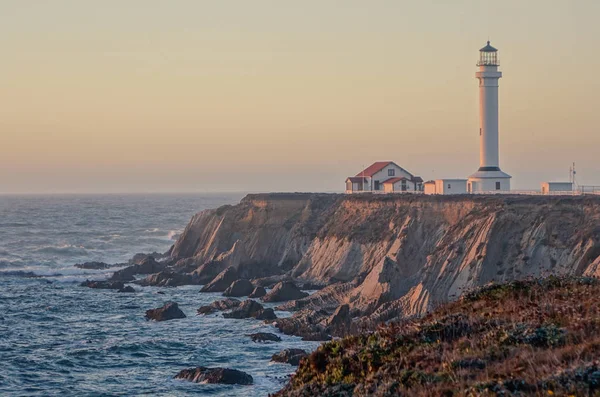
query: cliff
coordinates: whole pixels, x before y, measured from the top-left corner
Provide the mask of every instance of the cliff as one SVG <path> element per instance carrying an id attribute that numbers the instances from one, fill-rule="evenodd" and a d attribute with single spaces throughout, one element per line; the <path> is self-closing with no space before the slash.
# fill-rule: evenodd
<path id="1" fill-rule="evenodd" d="M 333 311 L 341 304 L 348 304 L 353 317 L 366 316 L 374 322 L 401 316 L 421 315 L 442 302 L 456 299 L 463 291 L 489 283 L 544 276 L 549 274 L 600 276 L 600 197 L 494 196 L 354 195 L 316 194 L 253 194 L 244 198 L 238 205 L 203 211 L 193 218 L 170 253 L 177 267 L 209 279 L 228 266 L 239 268 L 247 278 L 256 278 L 277 275 L 305 282 L 329 286 L 306 298 L 285 304 L 280 308 L 294 310 L 305 309 Z"/>

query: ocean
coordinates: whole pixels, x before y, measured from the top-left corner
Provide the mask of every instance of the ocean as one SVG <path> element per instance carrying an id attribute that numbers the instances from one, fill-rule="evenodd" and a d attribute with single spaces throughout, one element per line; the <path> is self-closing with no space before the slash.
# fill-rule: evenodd
<path id="1" fill-rule="evenodd" d="M 125 262 L 138 252 L 165 252 L 174 242 L 192 216 L 201 210 L 239 202 L 241 194 L 196 194 L 156 195 L 56 195 L 0 196 L 0 392 L 2 396 L 127 396 L 143 395 L 166 396 L 206 395 L 215 396 L 265 396 L 280 389 L 294 368 L 289 365 L 269 362 L 271 355 L 285 348 L 315 349 L 319 344 L 284 335 L 279 343 L 253 343 L 246 334 L 254 332 L 276 332 L 273 327 L 256 320 L 225 320 L 221 315 L 197 316 L 196 309 L 222 297 L 217 293 L 199 293 L 199 286 L 168 288 L 134 286 L 138 292 L 131 294 L 80 287 L 79 283 L 87 279 L 100 279 L 110 275 L 108 271 L 76 269 L 73 264 L 94 261 L 113 263 Z M 235 368 L 251 374 L 255 380 L 253 386 L 235 386 L 198 384 L 172 379 L 180 370 L 198 366 Z M 145 321 L 145 310 L 161 306 L 168 301 L 178 302 L 188 318 L 163 322 Z M 276 312 L 280 318 L 290 313 Z"/>

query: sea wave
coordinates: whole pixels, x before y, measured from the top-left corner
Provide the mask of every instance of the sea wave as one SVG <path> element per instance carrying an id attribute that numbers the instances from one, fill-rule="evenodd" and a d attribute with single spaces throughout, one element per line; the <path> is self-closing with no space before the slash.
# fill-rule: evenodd
<path id="1" fill-rule="evenodd" d="M 179 237 L 182 232 L 183 231 L 177 230 L 170 230 L 168 234 L 167 235 L 167 239 L 170 240 L 177 240 L 178 236 Z"/>
<path id="2" fill-rule="evenodd" d="M 68 244 L 63 244 L 59 245 L 53 245 L 40 247 L 32 251 L 36 253 L 61 255 L 66 256 L 81 256 L 88 255 L 89 250 L 83 246 L 74 245 Z"/>

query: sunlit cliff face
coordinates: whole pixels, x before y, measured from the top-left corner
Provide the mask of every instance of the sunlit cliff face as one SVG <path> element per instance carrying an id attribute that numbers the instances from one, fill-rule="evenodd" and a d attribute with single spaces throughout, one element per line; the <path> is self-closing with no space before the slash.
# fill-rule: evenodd
<path id="1" fill-rule="evenodd" d="M 0 83 L 0 192 L 96 191 L 269 190 L 343 190 L 343 180 L 374 161 L 391 159 L 423 178 L 465 177 L 478 163 L 477 83 L 474 76 L 477 51 L 489 35 L 503 51 L 501 61 L 504 77 L 500 91 L 501 164 L 513 177 L 513 188 L 539 188 L 539 181 L 567 179 L 570 162 L 577 161 L 583 183 L 593 184 L 600 170 L 596 157 L 600 139 L 594 119 L 600 104 L 596 94 L 598 79 L 582 78 L 581 71 L 599 69 L 600 53 L 590 50 L 599 46 L 600 27 L 591 19 L 600 12 L 600 5 L 593 1 L 549 5 L 539 0 L 524 3 L 514 0 L 491 6 L 464 0 L 449 4 L 388 1 L 304 2 L 292 5 L 274 1 L 228 4 L 186 1 L 174 5 L 144 1 L 87 3 L 74 1 L 32 2 L 4 0 L 0 2 L 0 48 L 4 54 Z"/>

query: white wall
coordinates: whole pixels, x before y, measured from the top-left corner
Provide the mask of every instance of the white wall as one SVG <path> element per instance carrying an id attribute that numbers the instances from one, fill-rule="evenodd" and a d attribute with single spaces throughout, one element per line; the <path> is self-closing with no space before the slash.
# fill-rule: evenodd
<path id="1" fill-rule="evenodd" d="M 447 195 L 452 194 L 467 194 L 467 180 L 461 179 L 441 179 L 436 181 L 436 192 L 439 194 L 443 194 Z"/>
<path id="2" fill-rule="evenodd" d="M 483 192 L 506 191 L 510 191 L 510 178 L 469 178 L 468 182 L 472 184 L 472 192 Z M 496 182 L 500 182 L 500 190 L 496 189 Z"/>
<path id="3" fill-rule="evenodd" d="M 394 164 L 390 164 L 385 167 L 380 171 L 376 173 L 372 176 L 372 189 L 375 190 L 375 181 L 380 181 L 380 190 L 384 190 L 383 182 L 391 178 L 398 177 L 404 177 L 410 179 L 412 178 L 412 175 Z M 388 170 L 391 169 L 395 170 L 395 175 L 391 176 L 388 175 Z M 407 182 L 408 184 L 412 184 L 414 182 Z"/>
<path id="4" fill-rule="evenodd" d="M 548 194 L 550 192 L 563 192 L 572 191 L 573 189 L 573 184 L 570 182 L 542 182 L 541 187 L 542 193 Z"/>

